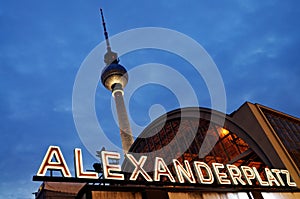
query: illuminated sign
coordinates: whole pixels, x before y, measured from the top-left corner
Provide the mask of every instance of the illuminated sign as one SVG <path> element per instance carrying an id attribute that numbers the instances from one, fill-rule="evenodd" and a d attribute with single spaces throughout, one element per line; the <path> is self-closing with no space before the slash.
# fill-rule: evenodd
<path id="1" fill-rule="evenodd" d="M 207 184 L 212 184 L 216 182 L 221 185 L 236 185 L 249 186 L 256 185 L 256 181 L 261 186 L 283 186 L 296 187 L 296 183 L 292 181 L 289 171 L 284 169 L 276 169 L 264 168 L 264 178 L 263 180 L 259 172 L 255 167 L 241 166 L 240 167 L 230 164 L 212 163 L 211 167 L 204 162 L 198 161 L 189 162 L 185 159 L 182 163 L 175 159 L 173 159 L 172 164 L 176 174 L 172 174 L 169 168 L 163 159 L 164 158 L 156 157 L 154 163 L 154 169 L 151 175 L 145 171 L 144 166 L 148 158 L 147 156 L 141 156 L 138 160 L 132 154 L 126 154 L 126 157 L 134 168 L 128 179 L 130 181 L 136 181 L 140 176 L 148 182 L 163 182 L 162 178 L 167 179 L 171 183 Z M 60 171 L 63 178 L 72 178 L 72 176 L 66 162 L 60 149 L 58 146 L 50 146 L 47 151 L 36 175 L 41 177 L 45 176 L 47 171 L 52 171 L 53 170 Z M 102 151 L 101 156 L 103 172 L 103 177 L 108 180 L 125 181 L 125 176 L 121 169 L 121 165 L 110 162 L 120 160 L 120 153 L 107 151 Z M 74 151 L 75 178 L 86 179 L 98 179 L 99 175 L 96 171 L 84 171 L 82 157 L 81 149 L 77 148 Z"/>

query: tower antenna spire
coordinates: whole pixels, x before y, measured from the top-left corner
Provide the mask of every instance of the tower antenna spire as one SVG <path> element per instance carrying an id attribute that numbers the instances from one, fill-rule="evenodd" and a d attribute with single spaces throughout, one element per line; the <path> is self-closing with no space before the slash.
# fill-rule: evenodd
<path id="1" fill-rule="evenodd" d="M 117 53 L 113 52 L 112 52 L 109 40 L 108 31 L 107 33 L 106 24 L 104 18 L 103 12 L 101 8 L 100 9 L 101 16 L 102 20 L 102 23 L 104 31 L 104 34 L 106 42 L 107 51 L 105 55 L 104 56 L 104 62 L 108 65 L 109 65 L 113 63 L 117 64 L 119 63 L 119 59 Z"/>
<path id="2" fill-rule="evenodd" d="M 108 33 L 106 27 L 106 25 L 104 17 L 102 8 L 100 8 L 101 17 L 102 19 L 102 23 L 104 31 L 105 40 L 106 40 L 107 51 L 111 51 L 110 43 L 109 40 Z"/>

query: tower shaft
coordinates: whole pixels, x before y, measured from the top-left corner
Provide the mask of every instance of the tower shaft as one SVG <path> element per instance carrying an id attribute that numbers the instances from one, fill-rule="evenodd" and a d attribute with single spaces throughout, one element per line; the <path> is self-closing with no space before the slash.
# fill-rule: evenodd
<path id="1" fill-rule="evenodd" d="M 115 100 L 116 107 L 118 118 L 120 133 L 121 138 L 122 142 L 122 146 L 124 154 L 126 154 L 129 150 L 134 141 L 131 129 L 128 118 L 127 113 L 125 106 L 123 95 L 123 91 L 121 90 L 115 90 L 117 91 L 113 91 L 113 96 Z"/>

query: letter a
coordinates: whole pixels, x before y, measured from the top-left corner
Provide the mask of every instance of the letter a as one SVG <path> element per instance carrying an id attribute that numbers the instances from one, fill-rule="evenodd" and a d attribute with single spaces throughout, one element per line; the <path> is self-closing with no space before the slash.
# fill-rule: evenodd
<path id="1" fill-rule="evenodd" d="M 58 146 L 49 146 L 49 147 L 41 165 L 38 171 L 37 176 L 45 176 L 46 173 L 48 169 L 51 170 L 56 170 L 61 171 L 62 176 L 65 177 L 72 177 L 68 167 L 67 165 L 60 149 Z M 55 161 L 52 161 L 54 157 Z"/>

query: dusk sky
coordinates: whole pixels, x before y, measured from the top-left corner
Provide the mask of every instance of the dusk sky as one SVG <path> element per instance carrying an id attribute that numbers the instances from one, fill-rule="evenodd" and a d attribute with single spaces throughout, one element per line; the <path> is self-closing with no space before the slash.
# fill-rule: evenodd
<path id="1" fill-rule="evenodd" d="M 134 1 L 118 0 L 106 1 L 94 0 L 40 1 L 34 0 L 22 1 L 12 0 L 8 1 L 0 0 L 0 75 L 0 111 L 1 115 L 0 126 L 1 137 L 0 146 L 0 172 L 0 198 L 35 198 L 31 193 L 36 191 L 42 182 L 32 182 L 32 176 L 36 174 L 49 145 L 59 145 L 74 176 L 73 149 L 77 147 L 82 149 L 85 169 L 91 169 L 93 163 L 97 161 L 82 142 L 73 118 L 72 97 L 75 79 L 82 63 L 94 48 L 104 40 L 99 8 L 103 8 L 110 37 L 131 29 L 147 27 L 161 27 L 177 31 L 193 39 L 203 47 L 213 60 L 222 77 L 226 94 L 226 113 L 231 113 L 246 101 L 261 104 L 300 118 L 300 63 L 299 59 L 300 45 L 300 1 L 296 0 L 234 0 L 230 1 L 210 0 L 198 0 L 184 1 L 174 0 Z M 130 99 L 128 109 L 132 124 L 137 124 L 143 128 L 165 111 L 170 111 L 180 107 L 179 95 L 190 100 L 190 95 L 184 90 L 174 94 L 168 86 L 150 83 L 140 87 L 130 97 L 125 95 L 125 99 Z M 156 49 L 145 49 L 131 52 L 120 57 L 120 63 L 130 70 L 140 65 L 154 63 L 167 65 L 181 74 L 190 82 L 199 102 L 199 106 L 211 108 L 210 96 L 204 80 L 187 61 L 174 54 Z M 99 83 L 94 98 L 98 121 L 107 137 L 120 147 L 119 131 L 112 113 L 110 92 Z M 153 73 L 149 66 L 149 76 L 136 77 L 129 74 L 129 80 L 156 78 L 168 79 L 171 84 L 176 86 L 181 83 L 173 76 L 163 73 Z M 104 52 L 99 52 L 99 72 L 105 66 L 103 59 Z M 118 53 L 118 44 L 112 42 L 112 49 Z M 134 135 L 138 135 L 141 131 L 133 127 Z M 188 48 L 185 52 L 198 53 Z M 90 136 L 87 130 L 84 136 Z M 135 43 L 134 39 L 127 42 Z M 174 41 L 172 45 L 178 45 Z M 100 134 L 98 139 L 102 139 Z"/>

